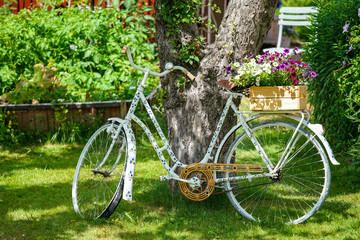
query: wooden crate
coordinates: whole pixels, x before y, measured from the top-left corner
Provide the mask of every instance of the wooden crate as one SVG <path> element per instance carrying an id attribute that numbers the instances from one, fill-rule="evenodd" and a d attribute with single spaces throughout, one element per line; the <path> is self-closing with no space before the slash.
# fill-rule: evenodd
<path id="1" fill-rule="evenodd" d="M 278 86 L 274 87 L 250 87 L 250 91 L 249 95 L 250 99 L 250 110 L 254 111 L 258 111 L 291 110 L 302 110 L 306 109 L 306 86 Z"/>

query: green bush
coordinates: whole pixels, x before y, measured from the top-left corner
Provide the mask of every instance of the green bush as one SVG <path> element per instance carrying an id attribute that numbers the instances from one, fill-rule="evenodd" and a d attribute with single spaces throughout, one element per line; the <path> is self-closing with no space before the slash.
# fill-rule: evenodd
<path id="1" fill-rule="evenodd" d="M 67 94 L 62 97 L 64 101 L 88 101 L 122 99 L 130 98 L 135 90 L 134 86 L 138 79 L 142 77 L 141 72 L 132 69 L 126 56 L 121 54 L 121 50 L 124 45 L 129 45 L 133 51 L 135 63 L 155 71 L 157 67 L 157 57 L 156 45 L 152 39 L 154 19 L 148 15 L 144 15 L 144 11 L 148 11 L 149 7 L 138 8 L 137 4 L 131 4 L 130 0 L 122 4 L 121 10 L 111 9 L 98 9 L 92 12 L 83 7 L 46 10 L 48 9 L 23 10 L 17 15 L 11 14 L 0 17 L 0 96 L 15 89 L 16 84 L 22 81 L 29 81 L 34 73 L 34 65 L 41 63 L 45 66 L 50 64 L 56 68 L 58 80 L 61 85 L 66 86 Z M 151 79 L 150 88 L 158 85 L 158 79 Z"/>
<path id="2" fill-rule="evenodd" d="M 358 10 L 360 6 L 359 0 L 346 0 L 342 1 L 332 0 L 317 0 L 315 2 L 318 8 L 318 14 L 314 17 L 311 28 L 311 41 L 306 48 L 307 54 L 306 59 L 311 65 L 313 70 L 319 74 L 316 80 L 309 84 L 310 102 L 315 108 L 313 114 L 315 120 L 324 124 L 326 129 L 326 134 L 333 146 L 339 150 L 343 150 L 352 145 L 359 137 L 359 121 L 355 118 L 359 119 L 359 76 L 360 44 L 354 42 L 355 35 L 359 36 L 359 31 L 352 27 L 359 24 Z M 348 31 L 353 33 L 344 32 L 344 27 L 346 23 L 350 26 Z M 353 44 L 352 49 L 349 48 Z"/>

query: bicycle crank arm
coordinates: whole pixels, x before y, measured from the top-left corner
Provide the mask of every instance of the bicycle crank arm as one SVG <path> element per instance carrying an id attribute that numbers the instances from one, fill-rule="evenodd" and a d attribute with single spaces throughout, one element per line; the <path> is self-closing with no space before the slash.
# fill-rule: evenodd
<path id="1" fill-rule="evenodd" d="M 111 173 L 110 171 L 102 171 L 95 169 L 90 170 L 96 175 L 96 174 L 100 174 L 104 177 L 109 177 Z"/>

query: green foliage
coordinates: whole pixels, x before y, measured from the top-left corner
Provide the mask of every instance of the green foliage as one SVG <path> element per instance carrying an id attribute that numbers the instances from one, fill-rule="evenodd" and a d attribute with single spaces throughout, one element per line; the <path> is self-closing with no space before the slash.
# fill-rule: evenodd
<path id="1" fill-rule="evenodd" d="M 301 1 L 297 0 L 281 0 L 281 6 L 286 7 L 297 7 L 308 6 L 312 6 L 314 5 L 313 0 L 299 0 Z"/>
<path id="2" fill-rule="evenodd" d="M 156 46 L 152 41 L 153 27 L 153 18 L 142 13 L 149 10 L 147 6 L 141 9 L 130 1 L 125 1 L 121 10 L 111 9 L 98 9 L 94 12 L 86 10 L 84 7 L 48 10 L 44 8 L 31 11 L 25 9 L 16 15 L 11 14 L 0 18 L 0 65 L 0 95 L 9 92 L 21 81 L 29 81 L 34 73 L 33 66 L 39 63 L 46 65 L 50 63 L 58 70 L 57 74 L 59 83 L 67 88 L 67 94 L 60 98 L 70 101 L 88 101 L 120 99 L 129 98 L 136 90 L 130 86 L 135 86 L 137 79 L 143 75 L 137 71 L 129 71 L 130 66 L 126 56 L 121 56 L 121 48 L 126 44 L 130 46 L 134 55 L 134 61 L 138 64 L 153 70 L 157 69 Z M 149 81 L 150 88 L 158 85 L 158 79 Z"/>
<path id="3" fill-rule="evenodd" d="M 82 143 L 87 141 L 91 136 L 103 123 L 101 119 L 102 113 L 96 118 L 94 116 L 90 116 L 92 125 L 89 125 L 82 121 L 76 122 L 69 121 L 69 116 L 68 114 L 69 110 L 65 106 L 55 107 L 55 118 L 59 125 L 57 128 L 48 133 L 47 139 L 52 143 Z"/>
<path id="4" fill-rule="evenodd" d="M 3 15 L 11 14 L 12 7 L 11 6 L 12 2 L 16 2 L 16 0 L 4 0 L 3 3 L 3 4 L 0 8 L 0 16 Z"/>
<path id="5" fill-rule="evenodd" d="M 203 0 L 185 0 L 181 1 L 167 0 L 162 0 L 159 13 L 167 24 L 168 30 L 167 35 L 173 38 L 172 43 L 174 48 L 174 52 L 178 52 L 180 60 L 191 65 L 200 61 L 199 54 L 200 45 L 204 42 L 204 39 L 201 37 L 191 40 L 185 43 L 179 41 L 179 37 L 176 36 L 180 29 L 182 25 L 187 24 L 196 24 L 205 26 L 216 30 L 216 26 L 212 23 L 211 19 L 205 22 L 201 16 L 195 16 L 201 6 L 203 6 Z M 220 8 L 211 0 L 205 5 L 211 7 L 213 11 L 220 13 Z"/>
<path id="6" fill-rule="evenodd" d="M 17 146 L 24 143 L 30 139 L 34 142 L 41 140 L 38 136 L 35 136 L 35 134 L 29 131 L 19 131 L 18 129 L 17 116 L 14 111 L 4 110 L 5 111 L 0 110 L 0 146 L 7 146 L 12 147 Z"/>
<path id="7" fill-rule="evenodd" d="M 180 30 L 179 28 L 182 24 L 197 23 L 201 21 L 201 17 L 197 18 L 194 17 L 199 7 L 202 3 L 202 0 L 187 0 L 181 1 L 167 0 L 163 0 L 160 9 L 160 13 L 165 21 L 168 23 L 168 27 L 172 30 L 167 34 L 172 35 Z"/>
<path id="8" fill-rule="evenodd" d="M 18 142 L 16 127 L 16 125 L 14 129 L 14 125 L 17 123 L 15 115 L 9 111 L 0 111 L 0 142 L 4 142 L 8 145 L 19 143 Z"/>
<path id="9" fill-rule="evenodd" d="M 57 68 L 51 67 L 51 63 L 48 67 L 44 67 L 43 64 L 36 64 L 34 67 L 34 72 L 33 76 L 30 80 L 24 79 L 26 80 L 18 83 L 15 90 L 10 92 L 6 94 L 6 101 L 13 103 L 19 103 L 30 102 L 34 103 L 43 102 L 53 102 L 62 97 L 66 95 L 66 88 L 60 85 L 58 79 L 55 75 Z"/>
<path id="10" fill-rule="evenodd" d="M 352 114 L 349 105 L 354 97 L 359 95 L 358 90 L 354 92 L 358 85 L 358 81 L 357 75 L 349 76 L 360 70 L 356 64 L 360 52 L 360 48 L 349 51 L 350 47 L 348 32 L 343 33 L 343 26 L 348 23 L 352 26 L 359 24 L 358 10 L 360 3 L 358 0 L 346 0 L 342 1 L 332 0 L 330 1 L 320 0 L 315 1 L 318 8 L 318 13 L 314 18 L 311 28 L 310 42 L 306 48 L 307 53 L 306 57 L 306 61 L 310 63 L 313 70 L 319 74 L 316 80 L 309 84 L 310 102 L 314 107 L 313 115 L 316 121 L 324 124 L 326 129 L 326 136 L 337 150 L 343 150 L 353 142 L 359 135 L 358 124 L 347 117 Z M 350 65 L 343 68 L 343 64 L 349 64 Z M 354 65 L 350 63 L 354 60 Z M 341 70 L 334 72 L 339 69 Z"/>
<path id="11" fill-rule="evenodd" d="M 200 60 L 198 54 L 199 56 L 200 50 L 200 46 L 202 43 L 204 41 L 202 36 L 198 37 L 200 38 L 195 39 L 195 41 L 190 41 L 184 44 L 179 44 L 178 47 L 178 51 L 180 59 L 185 62 L 190 64 L 191 65 L 195 62 L 199 62 Z"/>
<path id="12" fill-rule="evenodd" d="M 339 85 L 339 91 L 341 92 L 346 108 L 345 115 L 352 123 L 355 128 L 354 130 L 356 135 L 353 135 L 354 139 L 353 138 L 354 144 L 349 150 L 349 154 L 353 156 L 360 157 L 360 91 L 360 19 L 356 26 L 349 27 L 349 31 L 345 34 L 349 36 L 350 42 L 349 40 L 350 45 L 347 56 L 349 56 L 344 61 L 345 66 L 342 67 L 336 71 L 335 70 L 334 76 L 337 80 Z M 360 166 L 358 160 L 358 164 L 355 166 Z"/>

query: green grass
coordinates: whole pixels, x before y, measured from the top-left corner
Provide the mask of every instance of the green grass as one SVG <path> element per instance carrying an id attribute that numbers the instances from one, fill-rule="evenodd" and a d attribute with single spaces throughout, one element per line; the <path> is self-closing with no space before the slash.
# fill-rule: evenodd
<path id="1" fill-rule="evenodd" d="M 280 225 L 258 224 L 245 219 L 236 212 L 228 200 L 225 194 L 212 196 L 203 202 L 192 202 L 180 194 L 171 192 L 168 187 L 168 183 L 159 181 L 159 175 L 166 174 L 157 158 L 155 153 L 147 143 L 138 144 L 138 157 L 135 176 L 133 198 L 132 202 L 122 201 L 111 218 L 107 220 L 85 220 L 75 213 L 72 206 L 71 193 L 72 180 L 78 157 L 82 149 L 80 145 L 70 145 L 48 144 L 40 146 L 26 146 L 15 149 L 0 149 L 0 239 L 245 239 L 358 239 L 360 232 L 360 171 L 349 167 L 345 159 L 339 158 L 341 166 L 331 166 L 332 172 L 332 184 L 329 196 L 319 211 L 305 223 L 298 225 Z"/>

